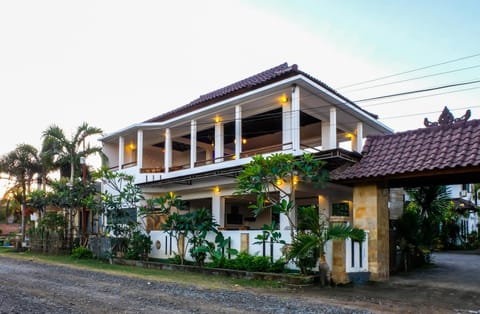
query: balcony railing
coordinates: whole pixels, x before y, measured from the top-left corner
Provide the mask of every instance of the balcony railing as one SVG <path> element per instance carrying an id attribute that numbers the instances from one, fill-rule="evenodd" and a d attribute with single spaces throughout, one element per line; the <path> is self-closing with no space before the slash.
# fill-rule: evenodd
<path id="1" fill-rule="evenodd" d="M 242 152 L 240 155 L 240 158 L 245 158 L 254 156 L 258 154 L 272 153 L 281 151 L 291 149 L 293 143 L 285 143 L 283 144 L 279 144 L 262 147 Z M 234 154 L 226 154 L 226 155 L 212 159 L 199 160 L 194 163 L 194 167 L 199 167 L 212 164 L 235 160 L 239 158 Z M 144 167 L 138 170 L 141 174 L 159 173 L 165 173 L 165 166 L 160 166 L 158 167 Z M 114 171 L 120 169 L 124 169 L 134 167 L 138 165 L 137 160 L 132 162 L 126 163 L 121 166 L 114 166 L 109 169 Z M 169 167 L 167 171 L 171 172 L 188 169 L 192 166 L 188 163 L 189 164 L 174 165 Z"/>
<path id="2" fill-rule="evenodd" d="M 254 149 L 241 152 L 240 157 L 242 158 L 251 157 L 260 154 L 269 153 L 286 150 L 291 149 L 292 145 L 292 143 L 286 143 L 284 144 L 279 144 L 268 146 L 266 146 Z"/>

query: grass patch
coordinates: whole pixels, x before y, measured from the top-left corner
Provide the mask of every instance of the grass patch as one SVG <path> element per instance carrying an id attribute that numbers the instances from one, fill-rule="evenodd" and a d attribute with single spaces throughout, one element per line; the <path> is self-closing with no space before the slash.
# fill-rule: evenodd
<path id="1" fill-rule="evenodd" d="M 254 288 L 269 290 L 276 290 L 284 287 L 281 283 L 274 281 L 265 281 L 240 279 L 186 272 L 148 269 L 140 267 L 117 265 L 112 265 L 101 260 L 95 259 L 76 259 L 69 256 L 54 256 L 38 254 L 33 254 L 30 252 L 17 253 L 14 249 L 4 248 L 0 248 L 0 255 L 20 259 L 24 259 L 49 264 L 62 265 L 82 269 L 132 277 L 144 279 L 151 281 L 172 282 L 188 286 L 194 286 L 211 289 Z"/>

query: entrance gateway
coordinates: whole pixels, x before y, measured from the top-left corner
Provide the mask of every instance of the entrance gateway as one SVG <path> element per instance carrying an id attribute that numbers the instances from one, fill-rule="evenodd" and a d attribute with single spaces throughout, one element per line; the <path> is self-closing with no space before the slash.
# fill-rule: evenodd
<path id="1" fill-rule="evenodd" d="M 353 186 L 353 221 L 354 225 L 369 231 L 369 270 L 371 274 L 371 280 L 386 280 L 389 276 L 389 222 L 388 189 L 398 187 L 414 187 L 430 185 L 437 185 L 458 184 L 480 182 L 480 120 L 470 120 L 470 110 L 463 116 L 455 119 L 446 106 L 437 122 L 424 121 L 425 128 L 387 135 L 369 136 L 364 147 L 360 161 L 347 168 L 333 170 L 331 174 L 331 180 L 336 183 Z M 341 279 L 342 274 L 337 274 L 337 278 Z"/>

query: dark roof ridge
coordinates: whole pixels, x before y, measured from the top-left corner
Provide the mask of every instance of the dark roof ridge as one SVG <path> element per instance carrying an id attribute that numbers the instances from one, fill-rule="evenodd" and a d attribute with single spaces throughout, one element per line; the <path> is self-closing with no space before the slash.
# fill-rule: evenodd
<path id="1" fill-rule="evenodd" d="M 462 127 L 470 125 L 475 125 L 480 123 L 480 119 L 473 119 L 468 121 L 458 122 L 452 124 L 446 125 L 440 125 L 436 126 L 419 128 L 411 130 L 407 130 L 393 133 L 394 134 L 384 134 L 368 135 L 367 138 L 375 139 L 385 137 L 394 137 L 401 136 L 414 133 L 425 132 L 434 132 L 443 129 L 449 129 Z"/>
<path id="2" fill-rule="evenodd" d="M 199 96 L 198 98 L 185 105 L 159 115 L 143 122 L 161 122 L 180 114 L 191 112 L 201 106 L 205 106 L 221 99 L 238 95 L 244 92 L 258 88 L 266 85 L 269 83 L 300 74 L 310 79 L 321 86 L 327 89 L 334 94 L 365 113 L 375 119 L 378 119 L 378 116 L 365 110 L 326 84 L 305 72 L 299 70 L 297 64 L 292 64 L 290 67 L 286 61 L 284 63 L 250 76 L 246 78 L 210 92 Z"/>
<path id="3" fill-rule="evenodd" d="M 392 178 L 400 174 L 461 168 L 472 166 L 480 168 L 480 143 L 478 139 L 480 135 L 480 119 L 474 119 L 467 121 L 459 121 L 451 124 L 434 126 L 405 131 L 387 135 L 380 135 L 368 136 L 359 162 L 348 168 L 333 170 L 330 177 L 335 181 L 371 179 Z"/>

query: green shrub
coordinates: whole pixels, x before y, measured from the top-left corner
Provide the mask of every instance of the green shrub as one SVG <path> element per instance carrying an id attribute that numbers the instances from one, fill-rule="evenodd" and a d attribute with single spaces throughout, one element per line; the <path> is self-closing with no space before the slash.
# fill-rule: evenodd
<path id="1" fill-rule="evenodd" d="M 249 255 L 248 253 L 242 252 L 234 259 L 221 259 L 221 266 L 218 260 L 213 262 L 208 265 L 211 267 L 219 267 L 229 269 L 250 271 L 253 272 L 277 272 L 275 273 L 283 272 L 286 263 L 284 259 L 280 259 L 272 263 L 269 256 L 263 256 Z"/>
<path id="2" fill-rule="evenodd" d="M 93 258 L 93 253 L 87 248 L 82 246 L 78 246 L 80 247 L 77 247 L 72 250 L 71 257 L 79 259 L 89 259 Z"/>
<path id="3" fill-rule="evenodd" d="M 286 263 L 285 259 L 281 258 L 277 260 L 270 264 L 269 271 L 270 272 L 277 273 L 281 273 L 285 271 L 285 267 Z"/>
<path id="4" fill-rule="evenodd" d="M 127 250 L 124 256 L 128 259 L 143 260 L 148 260 L 148 255 L 151 251 L 151 247 L 153 243 L 150 236 L 143 233 L 139 231 L 135 231 L 132 237 L 129 242 Z"/>

